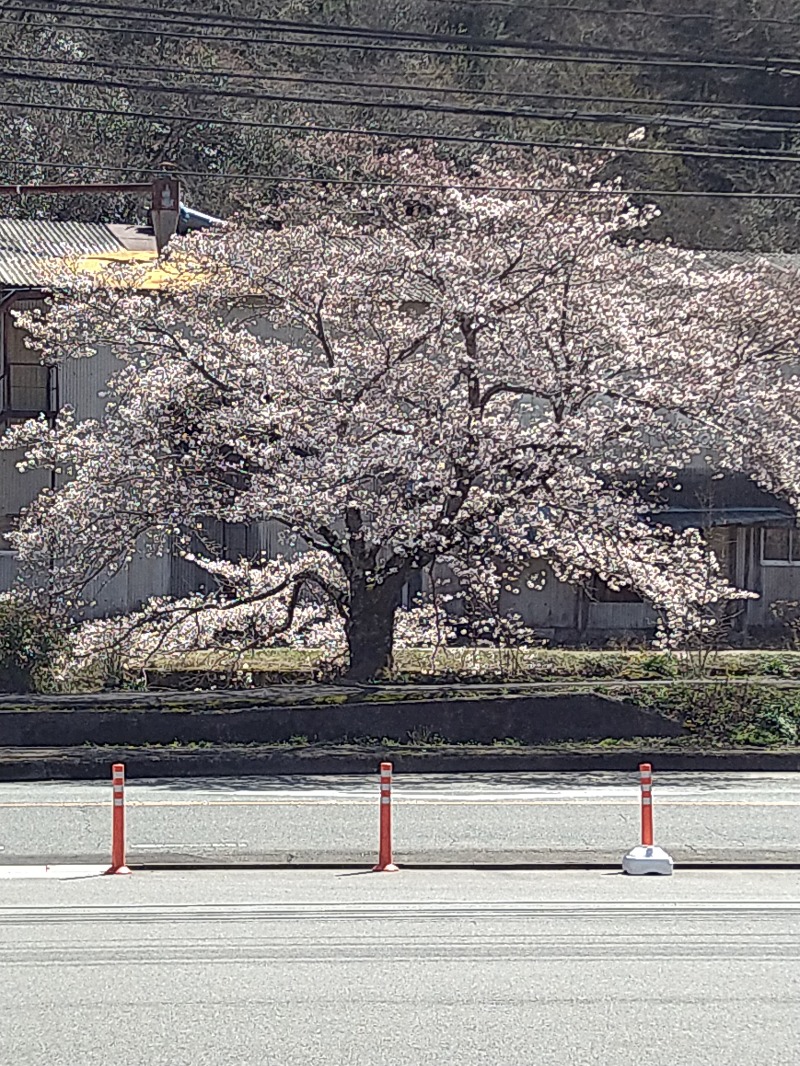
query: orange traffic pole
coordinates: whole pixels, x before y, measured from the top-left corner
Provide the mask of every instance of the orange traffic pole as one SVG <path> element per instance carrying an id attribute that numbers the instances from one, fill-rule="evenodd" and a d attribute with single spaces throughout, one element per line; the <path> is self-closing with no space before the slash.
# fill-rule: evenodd
<path id="1" fill-rule="evenodd" d="M 125 764 L 117 763 L 112 766 L 113 809 L 112 820 L 112 854 L 111 865 L 105 873 L 112 874 L 127 874 L 131 872 L 126 864 L 126 846 L 124 793 L 125 789 Z"/>
<path id="2" fill-rule="evenodd" d="M 393 862 L 392 845 L 391 803 L 392 763 L 382 762 L 380 768 L 380 831 L 379 860 L 377 865 L 372 869 L 376 872 L 393 872 L 399 869 Z"/>
<path id="3" fill-rule="evenodd" d="M 654 842 L 653 829 L 652 786 L 652 766 L 648 763 L 644 763 L 639 766 L 640 774 L 641 800 L 641 842 L 643 846 L 652 847 Z"/>

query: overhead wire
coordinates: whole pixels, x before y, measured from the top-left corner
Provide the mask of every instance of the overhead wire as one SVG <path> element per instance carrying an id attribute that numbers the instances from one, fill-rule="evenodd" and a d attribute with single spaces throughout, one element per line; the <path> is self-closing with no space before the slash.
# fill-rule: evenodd
<path id="1" fill-rule="evenodd" d="M 718 146 L 699 148 L 695 145 L 661 149 L 640 145 L 602 145 L 576 144 L 547 140 L 524 140 L 517 138 L 500 138 L 446 134 L 431 134 L 420 130 L 397 131 L 292 123 L 267 123 L 205 115 L 160 114 L 108 108 L 83 108 L 66 105 L 31 103 L 27 101 L 2 100 L 0 107 L 17 107 L 90 114 L 110 114 L 152 122 L 176 122 L 223 126 L 252 127 L 306 133 L 339 133 L 393 139 L 438 141 L 479 145 L 505 145 L 513 147 L 544 147 L 585 152 L 628 153 L 639 152 L 650 154 L 775 162 L 800 163 L 800 158 L 789 154 Z M 240 99 L 271 100 L 275 102 L 356 107 L 374 107 L 391 109 L 427 111 L 467 115 L 472 118 L 495 117 L 606 123 L 620 122 L 638 126 L 650 124 L 673 125 L 702 129 L 714 128 L 723 132 L 742 131 L 765 133 L 794 131 L 796 127 L 789 123 L 763 123 L 739 120 L 727 122 L 717 119 L 700 121 L 680 116 L 592 113 L 582 115 L 572 110 L 564 112 L 516 112 L 499 109 L 454 108 L 436 104 L 421 105 L 406 101 L 393 101 L 355 100 L 291 96 L 284 94 L 244 93 L 205 86 L 167 86 L 142 83 L 111 83 L 105 78 L 101 86 L 149 92 L 174 92 L 183 95 L 206 95 Z M 129 20 L 143 21 L 116 4 L 96 3 L 92 0 L 55 0 L 60 7 L 79 7 L 93 9 L 87 18 L 122 17 Z M 687 190 L 639 190 L 650 195 L 721 195 L 787 199 L 794 198 L 793 194 L 772 193 L 694 192 Z M 97 79 L 52 78 L 37 72 L 7 72 L 8 77 L 19 77 L 23 80 L 86 85 L 98 85 Z M 603 102 L 627 102 L 650 106 L 690 106 L 715 108 L 714 102 L 698 101 L 645 101 L 624 98 L 601 98 Z M 343 33 L 360 34 L 363 28 L 312 24 L 293 24 L 292 29 L 300 34 L 323 31 L 339 35 Z M 239 175 L 215 175 L 211 172 L 197 172 L 195 176 L 210 180 L 243 180 L 298 181 L 302 179 L 278 175 L 243 176 Z M 170 25 L 183 24 L 180 13 L 165 13 L 131 5 L 130 10 L 147 11 L 150 17 Z M 227 76 L 263 80 L 302 81 L 298 76 L 278 75 L 252 75 L 241 72 L 227 72 Z M 207 34 L 195 33 L 180 36 L 203 42 L 235 40 L 230 36 L 209 38 Z M 438 91 L 435 87 L 387 85 L 381 83 L 380 87 L 409 91 Z M 566 99 L 556 95 L 514 93 L 515 98 L 542 99 Z M 571 61 L 570 57 L 500 56 L 490 53 L 489 58 L 543 58 L 567 62 Z M 328 44 L 332 42 L 293 42 L 268 40 L 272 43 L 302 47 L 307 44 Z M 759 110 L 759 105 L 726 103 L 720 105 L 728 109 L 741 108 Z M 33 56 L 5 56 L 8 62 L 37 62 Z M 469 95 L 470 90 L 443 86 L 442 91 Z M 400 53 L 419 52 L 418 48 L 409 49 L 393 47 L 381 49 Z M 122 32 L 154 34 L 153 28 L 147 31 L 133 30 L 128 27 L 116 27 Z M 375 83 L 349 82 L 349 87 L 373 88 Z M 443 35 L 413 35 L 414 40 L 440 39 Z M 206 77 L 226 77 L 226 72 L 212 70 L 205 73 Z M 469 43 L 466 37 L 458 35 L 449 42 L 460 45 Z M 767 105 L 770 110 L 800 110 L 791 106 Z M 245 20 L 238 17 L 232 24 L 229 16 L 220 16 L 228 26 Z M 720 66 L 716 63 L 690 61 L 690 65 Z M 176 68 L 170 72 L 184 75 L 194 72 L 181 68 Z M 243 39 L 248 43 L 264 43 L 264 39 L 248 38 Z M 375 36 L 386 37 L 390 31 L 371 31 Z M 518 47 L 520 42 L 498 42 L 509 47 Z M 301 83 L 319 83 L 319 79 L 306 78 Z M 6 3 L 4 10 L 24 10 Z M 601 102 L 596 97 L 586 96 L 583 101 Z M 26 5 L 24 11 L 38 10 L 34 5 Z M 45 57 L 44 62 L 55 63 L 60 60 Z M 675 63 L 682 65 L 688 60 L 676 58 Z M 94 61 L 87 61 L 85 65 L 92 63 L 99 69 L 102 65 Z M 577 56 L 576 61 L 587 61 L 587 56 Z M 504 96 L 501 90 L 493 90 L 493 95 Z M 113 10 L 114 14 L 104 15 L 99 11 Z M 81 26 L 74 28 L 93 29 L 98 27 Z M 50 9 L 43 13 L 61 14 Z M 191 25 L 197 26 L 196 13 Z M 342 47 L 362 47 L 359 45 L 342 45 Z M 132 69 L 137 65 L 131 64 L 126 67 Z M 732 64 L 724 63 L 726 70 Z M 106 63 L 105 68 L 116 65 Z M 285 29 L 285 19 L 280 25 Z M 259 20 L 275 22 L 279 20 Z M 102 28 L 111 31 L 111 27 Z"/>
<path id="2" fill-rule="evenodd" d="M 203 69 L 170 65 L 158 65 L 81 58 L 81 59 L 0 53 L 0 62 L 67 67 L 76 66 L 102 70 L 129 70 L 149 73 L 244 81 L 318 85 L 325 85 L 372 90 L 468 96 L 478 98 L 492 98 L 555 100 L 592 103 L 629 104 L 715 110 L 753 110 L 763 112 L 800 112 L 800 105 L 751 103 L 681 98 L 649 98 L 625 96 L 608 96 L 593 94 L 539 93 L 527 90 L 483 89 L 404 82 L 380 82 L 343 78 L 327 78 L 314 74 L 283 74 L 229 70 L 225 68 Z"/>
<path id="3" fill-rule="evenodd" d="M 800 157 L 781 153 L 766 154 L 755 151 L 724 148 L 717 150 L 684 146 L 669 148 L 658 148 L 632 144 L 614 145 L 583 144 L 579 142 L 566 142 L 555 140 L 487 137 L 463 134 L 434 133 L 416 130 L 390 130 L 289 122 L 274 122 L 194 114 L 160 113 L 127 109 L 0 99 L 0 107 L 93 115 L 101 114 L 150 122 L 175 122 L 232 128 L 261 129 L 297 133 L 318 133 L 348 135 L 408 142 L 419 141 L 474 145 L 479 147 L 544 148 L 557 150 L 609 154 L 651 154 L 681 157 L 723 158 L 767 162 L 800 162 Z"/>
<path id="4" fill-rule="evenodd" d="M 292 35 L 318 35 L 408 42 L 449 44 L 459 47 L 489 47 L 502 50 L 515 49 L 536 51 L 544 45 L 567 53 L 598 54 L 640 57 L 642 53 L 631 49 L 586 44 L 576 45 L 553 42 L 534 42 L 491 37 L 477 37 L 473 35 L 357 26 L 343 26 L 336 23 L 230 14 L 196 8 L 191 11 L 159 8 L 140 4 L 109 3 L 104 0 L 51 0 L 52 6 L 84 10 L 90 18 L 119 18 L 141 21 L 143 17 L 150 21 L 181 24 L 190 18 L 195 26 L 199 17 L 214 28 L 264 28 Z M 681 56 L 674 53 L 652 52 L 648 53 L 655 58 L 675 60 L 696 59 L 692 56 Z M 741 58 L 768 64 L 775 61 L 786 62 L 786 57 L 776 58 L 742 55 Z M 32 3 L 25 3 L 24 10 L 33 10 Z"/>
<path id="5" fill-rule="evenodd" d="M 201 95 L 210 98 L 257 102 L 287 103 L 325 107 L 374 108 L 379 110 L 457 115 L 475 119 L 488 118 L 507 118 L 518 120 L 553 121 L 608 125 L 652 126 L 721 132 L 794 133 L 799 129 L 795 123 L 766 123 L 757 121 L 709 118 L 702 119 L 666 114 L 653 115 L 610 112 L 583 112 L 575 110 L 530 110 L 522 111 L 499 108 L 478 109 L 464 106 L 400 101 L 383 101 L 251 91 L 206 87 L 176 86 L 106 78 L 100 85 L 96 78 L 6 70 L 0 71 L 0 81 L 12 80 L 45 84 L 64 84 L 102 88 L 120 88 L 130 91 L 194 97 Z"/>
<path id="6" fill-rule="evenodd" d="M 634 8 L 587 7 L 565 4 L 541 4 L 521 2 L 517 0 L 427 0 L 428 3 L 475 8 L 499 8 L 530 11 L 544 15 L 551 11 L 580 16 L 597 15 L 604 17 L 640 17 L 653 20 L 672 21 L 698 21 L 738 25 L 744 24 L 763 25 L 783 25 L 800 27 L 800 21 L 776 17 L 749 15 L 744 16 L 728 15 L 721 15 L 710 12 L 683 12 L 679 11 L 661 12 L 650 9 Z"/>
<path id="7" fill-rule="evenodd" d="M 84 21 L 55 23 L 59 28 L 91 33 L 123 33 L 168 39 L 189 40 L 210 44 L 269 44 L 289 48 L 332 49 L 412 55 L 436 55 L 451 59 L 527 60 L 541 62 L 644 67 L 663 67 L 730 70 L 747 70 L 786 76 L 800 75 L 797 61 L 789 57 L 748 57 L 750 61 L 695 59 L 681 57 L 663 58 L 653 54 L 622 54 L 618 51 L 609 51 L 603 56 L 586 54 L 587 48 L 580 46 L 578 54 L 564 55 L 564 46 L 544 44 L 535 47 L 551 51 L 484 51 L 471 46 L 467 37 L 457 38 L 459 48 L 470 47 L 468 52 L 428 46 L 410 47 L 397 44 L 382 44 L 367 42 L 319 40 L 288 41 L 279 37 L 240 36 L 232 34 L 198 33 L 196 12 L 183 18 L 151 15 L 147 17 L 114 15 L 106 12 L 96 12 L 85 15 L 69 11 L 64 13 L 75 18 L 114 19 L 125 18 L 128 22 L 145 23 L 144 29 L 120 24 L 115 26 L 95 26 Z M 27 3 L 23 7 L 6 4 L 3 9 L 27 14 L 36 13 L 53 17 L 62 13 Z M 181 25 L 194 27 L 194 31 L 186 33 L 163 28 Z M 225 29 L 225 26 L 212 26 L 211 29 Z M 36 25 L 26 21 L 25 28 Z"/>
<path id="8" fill-rule="evenodd" d="M 49 163 L 38 161 L 25 164 L 34 167 L 47 167 L 85 171 L 107 170 L 111 173 L 137 175 L 148 173 L 184 179 L 188 177 L 233 182 L 259 182 L 289 185 L 313 184 L 376 188 L 447 190 L 462 189 L 466 191 L 531 193 L 544 195 L 614 197 L 646 196 L 782 200 L 800 200 L 800 193 L 763 193 L 755 191 L 709 191 L 609 188 L 605 186 L 571 189 L 558 186 L 507 186 L 488 184 L 461 185 L 444 183 L 388 181 L 340 177 L 251 173 L 219 173 L 188 170 L 184 171 L 145 167 L 123 168 L 100 165 L 61 163 Z M 0 165 L 16 161 L 0 159 Z"/>

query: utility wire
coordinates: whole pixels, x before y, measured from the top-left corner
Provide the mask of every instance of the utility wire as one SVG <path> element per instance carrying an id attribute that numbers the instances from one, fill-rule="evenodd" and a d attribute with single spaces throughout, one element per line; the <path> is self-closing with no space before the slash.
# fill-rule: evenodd
<path id="1" fill-rule="evenodd" d="M 403 182 L 333 177 L 321 177 L 251 173 L 238 174 L 195 171 L 167 171 L 163 168 L 128 168 L 67 164 L 37 163 L 25 165 L 89 171 L 100 169 L 123 174 L 168 174 L 183 179 L 188 177 L 229 182 L 261 182 L 279 185 L 301 185 L 312 184 L 378 188 L 445 190 L 461 190 L 471 192 L 503 192 L 566 196 L 619 197 L 646 196 L 692 198 L 754 199 L 761 200 L 800 200 L 800 193 L 767 193 L 748 191 L 707 191 L 610 188 L 606 187 L 570 188 L 547 186 L 507 186 L 487 184 L 463 185 L 445 183 Z M 0 159 L 0 164 L 14 162 Z"/>
<path id="2" fill-rule="evenodd" d="M 25 63 L 63 67 L 77 66 L 103 70 L 129 70 L 152 74 L 172 74 L 192 77 L 332 86 L 373 90 L 469 96 L 474 98 L 554 100 L 589 103 L 630 104 L 715 110 L 753 110 L 761 112 L 800 112 L 800 105 L 786 105 L 709 101 L 670 98 L 646 99 L 640 97 L 610 96 L 591 94 L 541 93 L 520 90 L 480 89 L 414 83 L 362 81 L 343 78 L 327 78 L 312 74 L 280 74 L 233 71 L 223 68 L 203 69 L 165 65 L 161 66 L 90 59 L 72 59 L 1 53 L 0 62 Z"/>
<path id="3" fill-rule="evenodd" d="M 206 10 L 165 10 L 142 5 L 109 3 L 104 0 L 51 0 L 53 6 L 83 9 L 90 18 L 122 18 L 133 21 L 154 20 L 167 24 L 183 24 L 188 19 L 196 26 L 198 18 L 215 29 L 234 28 L 268 29 L 291 35 L 317 35 L 429 44 L 434 43 L 468 47 L 488 47 L 502 50 L 515 49 L 536 51 L 544 46 L 566 54 L 572 53 L 641 58 L 640 50 L 583 44 L 579 45 L 559 44 L 555 42 L 535 42 L 459 34 L 374 28 L 367 26 L 342 26 L 335 23 L 225 14 Z M 695 57 L 649 50 L 649 56 L 669 60 L 694 60 Z M 776 62 L 794 62 L 794 59 L 761 57 L 743 55 L 738 58 L 765 64 Z M 730 57 L 717 57 L 720 61 L 728 62 Z M 27 3 L 23 10 L 34 10 Z"/>
<path id="4" fill-rule="evenodd" d="M 800 21 L 775 17 L 755 16 L 718 15 L 713 13 L 695 12 L 662 12 L 637 8 L 582 7 L 563 4 L 539 4 L 518 2 L 518 0 L 427 0 L 427 2 L 461 7 L 486 8 L 493 7 L 517 10 L 524 10 L 544 15 L 552 11 L 580 16 L 589 15 L 598 15 L 604 18 L 613 17 L 641 17 L 647 19 L 679 22 L 684 21 L 699 21 L 737 26 L 746 25 L 782 25 L 800 27 Z"/>
<path id="5" fill-rule="evenodd" d="M 800 75 L 797 61 L 783 58 L 749 57 L 749 62 L 730 60 L 695 60 L 684 58 L 660 58 L 651 53 L 649 58 L 641 55 L 627 57 L 613 51 L 603 57 L 585 54 L 587 49 L 581 49 L 581 54 L 569 55 L 552 50 L 559 47 L 545 44 L 536 47 L 552 49 L 539 52 L 521 51 L 513 52 L 485 51 L 472 48 L 467 52 L 431 47 L 406 47 L 396 44 L 355 43 L 351 41 L 310 40 L 290 41 L 277 37 L 249 36 L 201 33 L 197 31 L 197 15 L 187 19 L 126 16 L 126 20 L 144 24 L 144 29 L 125 25 L 97 26 L 82 22 L 62 22 L 48 23 L 47 28 L 73 29 L 88 33 L 120 33 L 165 39 L 188 40 L 196 43 L 229 45 L 235 43 L 251 45 L 267 44 L 290 48 L 350 50 L 419 56 L 432 55 L 453 59 L 521 60 L 558 63 L 645 67 L 660 67 L 727 70 L 747 70 L 784 76 Z M 5 6 L 3 10 L 43 14 L 57 17 L 61 13 L 28 5 L 24 7 Z M 194 27 L 194 32 L 176 32 L 162 27 L 184 25 Z M 117 20 L 119 16 L 99 12 L 86 17 Z M 465 37 L 458 41 L 462 48 L 469 44 Z M 26 21 L 23 25 L 28 29 L 37 25 Z M 221 25 L 212 29 L 225 29 Z"/>
<path id="6" fill-rule="evenodd" d="M 100 89 L 111 88 L 140 92 L 196 97 L 200 95 L 216 99 L 230 99 L 239 101 L 285 103 L 328 107 L 375 108 L 381 110 L 456 115 L 474 119 L 493 118 L 508 118 L 518 120 L 551 121 L 611 125 L 652 126 L 721 132 L 778 133 L 798 133 L 798 125 L 794 123 L 765 123 L 757 121 L 709 118 L 701 119 L 668 114 L 654 115 L 619 112 L 583 112 L 575 110 L 514 110 L 499 108 L 485 108 L 480 110 L 467 106 L 317 96 L 192 86 L 172 86 L 107 78 L 100 82 L 95 77 L 63 76 L 5 70 L 0 73 L 0 81 L 19 81 L 49 84 L 84 86 Z"/>
<path id="7" fill-rule="evenodd" d="M 800 156 L 783 153 L 763 153 L 758 151 L 721 148 L 717 150 L 677 145 L 673 148 L 653 148 L 636 145 L 606 145 L 573 143 L 544 139 L 529 140 L 454 134 L 437 134 L 411 130 L 401 131 L 306 124 L 272 122 L 191 114 L 168 114 L 100 107 L 6 100 L 0 100 L 0 107 L 79 114 L 95 116 L 100 114 L 149 122 L 176 122 L 186 125 L 197 124 L 230 128 L 261 129 L 306 134 L 329 133 L 390 140 L 435 142 L 473 145 L 478 147 L 497 146 L 528 149 L 537 148 L 616 155 L 635 153 L 682 157 L 718 158 L 765 162 L 800 162 Z"/>

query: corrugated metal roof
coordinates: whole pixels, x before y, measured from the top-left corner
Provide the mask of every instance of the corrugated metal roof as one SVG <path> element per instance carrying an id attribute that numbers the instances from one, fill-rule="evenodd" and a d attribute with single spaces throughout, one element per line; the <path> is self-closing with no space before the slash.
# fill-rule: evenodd
<path id="1" fill-rule="evenodd" d="M 126 247 L 109 226 L 101 223 L 63 222 L 31 220 L 0 219 L 0 285 L 31 287 L 46 283 L 46 261 L 59 258 L 118 251 Z"/>
<path id="2" fill-rule="evenodd" d="M 108 223 L 107 228 L 114 235 L 124 248 L 137 251 L 145 251 L 157 255 L 157 245 L 154 232 L 151 227 L 130 224 Z"/>

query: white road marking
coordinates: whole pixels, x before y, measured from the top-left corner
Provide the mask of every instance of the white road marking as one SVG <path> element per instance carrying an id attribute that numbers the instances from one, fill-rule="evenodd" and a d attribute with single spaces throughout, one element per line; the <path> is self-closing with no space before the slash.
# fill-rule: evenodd
<path id="1" fill-rule="evenodd" d="M 70 880 L 93 878 L 105 875 L 109 867 L 107 863 L 102 865 L 14 865 L 0 866 L 0 880 L 35 879 Z"/>
<path id="2" fill-rule="evenodd" d="M 539 795 L 535 793 L 497 794 L 478 793 L 470 794 L 407 793 L 395 792 L 392 798 L 394 804 L 402 806 L 589 806 L 638 806 L 640 801 L 637 789 L 625 795 L 611 796 L 606 792 L 601 796 L 593 797 L 582 794 Z M 380 804 L 380 796 L 344 793 L 276 793 L 232 799 L 224 797 L 185 799 L 126 799 L 126 808 L 187 808 L 234 807 L 371 806 Z M 800 807 L 800 799 L 738 799 L 711 793 L 683 794 L 661 794 L 655 792 L 656 806 L 793 807 Z M 65 800 L 22 800 L 0 801 L 0 809 L 63 809 L 106 808 L 111 806 L 111 797 L 103 799 Z"/>

